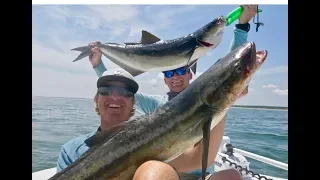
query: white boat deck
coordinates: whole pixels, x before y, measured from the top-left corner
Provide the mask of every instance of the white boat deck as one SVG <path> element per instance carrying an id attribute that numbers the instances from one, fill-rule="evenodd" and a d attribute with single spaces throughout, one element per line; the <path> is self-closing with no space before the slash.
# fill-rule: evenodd
<path id="1" fill-rule="evenodd" d="M 32 179 L 35 180 L 46 180 L 53 176 L 56 172 L 56 167 L 52 168 L 39 171 L 32 173 Z"/>

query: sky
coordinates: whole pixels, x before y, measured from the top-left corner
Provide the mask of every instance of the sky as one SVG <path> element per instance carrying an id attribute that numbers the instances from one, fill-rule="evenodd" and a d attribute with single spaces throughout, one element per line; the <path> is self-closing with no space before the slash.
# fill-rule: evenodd
<path id="1" fill-rule="evenodd" d="M 33 5 L 32 16 L 32 96 L 92 98 L 95 94 L 97 76 L 87 57 L 77 62 L 72 62 L 79 54 L 79 52 L 69 51 L 73 48 L 86 45 L 93 41 L 121 43 L 126 42 L 139 41 L 141 37 L 141 31 L 146 30 L 164 40 L 174 39 L 191 33 L 209 22 L 217 16 L 226 15 L 239 5 Z M 263 11 L 258 19 L 265 24 L 260 27 L 258 32 L 255 31 L 255 24 L 250 20 L 251 28 L 247 40 L 256 42 L 257 50 L 268 50 L 268 58 L 261 68 L 254 76 L 249 85 L 249 94 L 239 100 L 234 104 L 243 105 L 259 105 L 288 106 L 288 5 L 258 5 Z M 219 59 L 227 54 L 233 34 L 234 25 L 237 21 L 232 25 L 225 27 L 222 44 L 201 58 L 198 62 L 197 74 L 193 77 L 193 81 Z M 135 77 L 140 86 L 139 92 L 150 94 L 156 94 L 165 95 L 168 89 L 163 80 L 163 74 L 156 72 L 148 72 Z M 107 68 L 118 67 L 103 55 L 102 60 Z"/>

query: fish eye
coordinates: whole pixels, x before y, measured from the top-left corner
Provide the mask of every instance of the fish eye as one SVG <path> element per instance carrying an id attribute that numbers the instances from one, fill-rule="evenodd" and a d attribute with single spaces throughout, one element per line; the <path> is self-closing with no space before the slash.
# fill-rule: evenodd
<path id="1" fill-rule="evenodd" d="M 243 69 L 241 65 L 238 65 L 236 68 L 236 72 L 239 73 L 241 73 Z"/>

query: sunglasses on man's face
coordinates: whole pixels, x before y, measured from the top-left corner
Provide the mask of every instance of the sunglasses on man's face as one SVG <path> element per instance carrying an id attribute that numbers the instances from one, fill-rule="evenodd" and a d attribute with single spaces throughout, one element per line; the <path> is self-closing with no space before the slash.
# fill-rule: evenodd
<path id="1" fill-rule="evenodd" d="M 178 68 L 174 70 L 165 71 L 163 72 L 165 77 L 168 78 L 170 78 L 174 76 L 174 72 L 175 73 L 180 76 L 186 74 L 186 73 L 188 69 L 185 67 L 180 67 L 182 68 Z"/>
<path id="2" fill-rule="evenodd" d="M 98 88 L 98 93 L 103 96 L 108 96 L 110 95 L 115 91 L 121 96 L 129 98 L 129 97 L 133 97 L 134 94 L 125 88 L 120 86 L 105 86 L 107 87 L 102 87 Z"/>

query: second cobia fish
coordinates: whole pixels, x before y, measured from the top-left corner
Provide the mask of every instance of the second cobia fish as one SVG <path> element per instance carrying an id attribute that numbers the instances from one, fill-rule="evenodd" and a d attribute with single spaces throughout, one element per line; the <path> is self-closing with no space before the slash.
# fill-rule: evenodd
<path id="1" fill-rule="evenodd" d="M 194 73 L 196 73 L 196 61 L 202 56 L 211 50 L 216 48 L 222 42 L 223 31 L 226 24 L 226 21 L 222 15 L 207 24 L 196 31 L 186 36 L 171 40 L 161 40 L 157 37 L 146 31 L 142 31 L 141 41 L 136 43 L 126 43 L 122 44 L 112 43 L 98 44 L 97 47 L 102 51 L 103 55 L 116 64 L 129 72 L 134 76 L 136 76 L 145 72 L 156 71 L 166 71 L 189 65 Z M 82 52 L 74 61 L 77 61 L 90 55 L 91 51 L 89 46 L 85 46 L 76 48 L 71 50 Z"/>
<path id="2" fill-rule="evenodd" d="M 69 166 L 53 176 L 48 180 L 127 180 L 131 180 L 137 168 L 143 163 L 149 160 L 156 160 L 168 162 L 180 155 L 187 149 L 203 140 L 202 167 L 203 173 L 207 168 L 207 162 L 210 134 L 210 130 L 219 123 L 239 96 L 246 88 L 251 78 L 264 62 L 267 57 L 267 51 L 256 51 L 254 42 L 249 42 L 234 50 L 224 57 L 219 60 L 201 75 L 183 91 L 171 100 L 151 113 L 136 118 L 111 127 L 89 138 L 85 141 L 90 148 L 87 152 Z"/>

